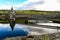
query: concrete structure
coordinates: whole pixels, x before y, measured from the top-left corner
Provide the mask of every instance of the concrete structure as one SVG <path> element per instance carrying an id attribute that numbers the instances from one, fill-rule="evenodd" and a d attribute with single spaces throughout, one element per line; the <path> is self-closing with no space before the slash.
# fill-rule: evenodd
<path id="1" fill-rule="evenodd" d="M 12 31 L 14 29 L 15 23 L 15 13 L 13 9 L 13 7 L 12 7 L 9 14 L 9 21 Z"/>

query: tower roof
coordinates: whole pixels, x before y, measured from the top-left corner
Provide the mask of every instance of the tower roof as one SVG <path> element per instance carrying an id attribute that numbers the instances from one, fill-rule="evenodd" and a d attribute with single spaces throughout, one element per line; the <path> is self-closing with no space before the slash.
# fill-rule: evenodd
<path id="1" fill-rule="evenodd" d="M 11 7 L 11 10 L 13 10 L 13 7 Z"/>

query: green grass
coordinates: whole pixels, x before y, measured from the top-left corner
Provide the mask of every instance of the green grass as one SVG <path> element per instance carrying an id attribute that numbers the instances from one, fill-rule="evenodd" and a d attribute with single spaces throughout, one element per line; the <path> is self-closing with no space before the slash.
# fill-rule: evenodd
<path id="1" fill-rule="evenodd" d="M 47 14 L 47 12 L 42 12 L 38 11 L 26 10 L 16 10 L 16 14 Z"/>
<path id="2" fill-rule="evenodd" d="M 60 11 L 42 11 L 30 10 L 15 10 L 16 14 L 39 14 L 46 15 L 46 14 L 50 15 L 53 14 L 51 15 L 60 14 Z M 9 10 L 0 10 L 0 14 L 8 14 L 9 12 Z"/>
<path id="3" fill-rule="evenodd" d="M 42 11 L 30 10 L 15 10 L 16 14 L 34 14 L 32 15 L 37 14 L 45 17 L 48 16 L 50 17 L 51 15 L 52 17 L 55 16 L 56 18 L 56 14 L 58 16 L 60 16 L 60 11 Z M 3 14 L 9 14 L 9 10 L 0 10 L 0 15 Z M 60 21 L 60 18 L 56 19 L 52 18 L 49 19 L 51 20 Z M 21 20 L 16 22 L 21 22 L 19 21 L 23 22 L 25 21 Z M 1 22 L 2 22 L 2 21 L 1 20 Z"/>
<path id="4" fill-rule="evenodd" d="M 6 20 L 0 20 L 0 23 L 8 22 Z"/>
<path id="5" fill-rule="evenodd" d="M 16 20 L 16 23 L 24 23 L 25 22 L 24 19 L 19 19 L 21 20 Z"/>

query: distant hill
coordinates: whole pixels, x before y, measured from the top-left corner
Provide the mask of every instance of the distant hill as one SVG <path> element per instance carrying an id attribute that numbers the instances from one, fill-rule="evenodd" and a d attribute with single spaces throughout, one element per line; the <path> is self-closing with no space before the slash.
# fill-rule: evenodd
<path id="1" fill-rule="evenodd" d="M 31 10 L 15 10 L 16 14 L 60 14 L 60 11 L 43 11 Z M 9 10 L 0 10 L 0 14 L 3 13 L 7 13 L 5 14 L 9 13 Z"/>
<path id="2" fill-rule="evenodd" d="M 56 17 L 60 18 L 60 11 L 43 11 L 31 10 L 15 10 L 15 13 L 18 14 L 28 14 L 32 15 L 30 14 L 34 15 L 38 15 L 48 17 Z M 9 10 L 0 10 L 0 14 L 9 14 Z"/>

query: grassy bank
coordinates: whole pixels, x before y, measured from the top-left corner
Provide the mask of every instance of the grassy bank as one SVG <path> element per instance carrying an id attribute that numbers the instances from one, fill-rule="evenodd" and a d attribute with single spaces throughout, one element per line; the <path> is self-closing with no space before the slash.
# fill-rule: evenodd
<path id="1" fill-rule="evenodd" d="M 33 14 L 34 16 L 34 14 L 38 15 L 36 14 L 40 15 L 40 16 L 45 18 L 48 17 L 47 19 L 50 18 L 49 20 L 55 21 L 59 21 L 60 23 L 60 11 L 42 11 L 30 10 L 15 10 L 15 13 L 20 15 L 21 14 Z M 0 10 L 0 15 L 3 14 L 9 14 L 9 10 Z M 24 23 L 24 19 L 20 19 L 22 20 L 16 20 L 17 23 Z M 1 20 L 0 21 L 1 22 L 5 22 L 7 21 Z M 1 18 L 1 17 L 0 16 L 0 18 Z M 54 18 L 53 19 L 53 17 L 54 17 Z"/>

